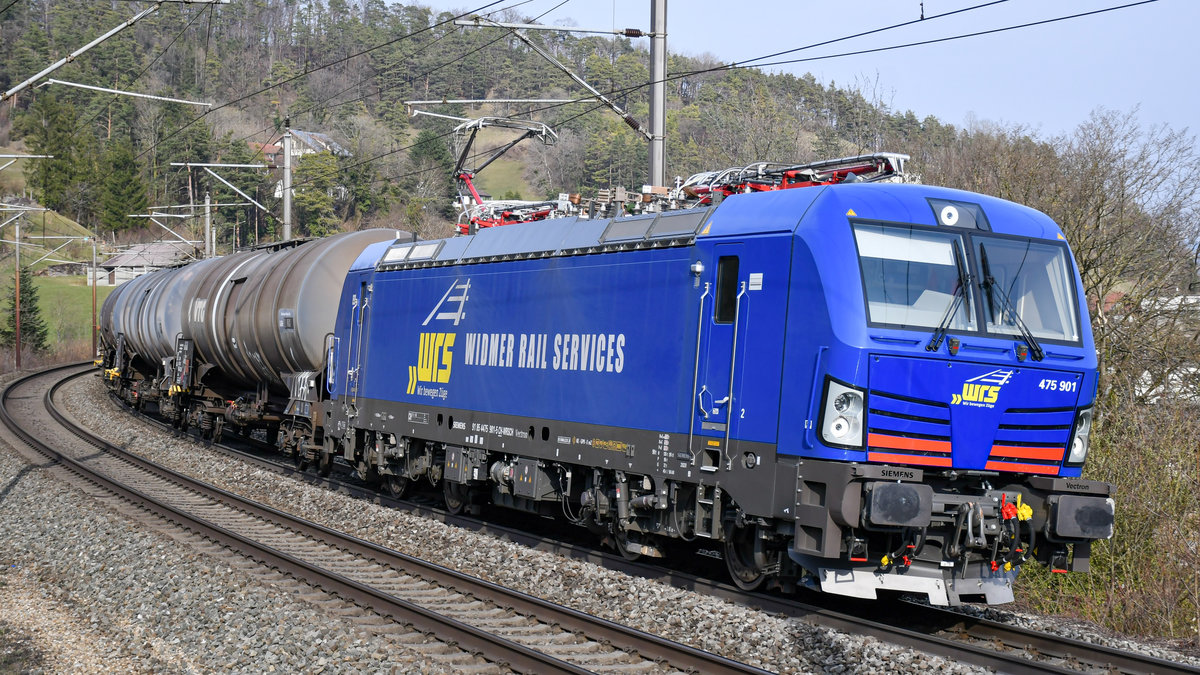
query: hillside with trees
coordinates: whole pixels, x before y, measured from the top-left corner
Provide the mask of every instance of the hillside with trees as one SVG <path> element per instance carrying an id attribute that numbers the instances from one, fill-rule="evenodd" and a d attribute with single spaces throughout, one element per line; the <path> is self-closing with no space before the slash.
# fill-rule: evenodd
<path id="1" fill-rule="evenodd" d="M 1143 126 L 1132 111 L 1099 110 L 1068 134 L 1047 138 L 1028 128 L 981 123 L 962 128 L 891 106 L 882 84 L 865 80 L 847 86 L 748 68 L 729 69 L 707 56 L 672 54 L 668 63 L 667 168 L 669 177 L 764 160 L 795 162 L 874 151 L 906 152 L 923 181 L 991 194 L 1042 209 L 1062 225 L 1080 265 L 1102 370 L 1099 410 L 1087 476 L 1117 484 L 1117 536 L 1094 549 L 1091 575 L 1025 573 L 1017 594 L 1026 608 L 1084 617 L 1119 630 L 1177 637 L 1195 636 L 1200 625 L 1200 381 L 1200 303 L 1195 295 L 1200 234 L 1200 152 L 1188 131 Z M 312 236 L 372 226 L 397 226 L 427 236 L 451 233 L 454 153 L 451 120 L 408 114 L 403 101 L 415 99 L 579 98 L 582 92 L 557 70 L 506 31 L 455 28 L 450 14 L 376 0 L 239 0 L 222 6 L 170 5 L 56 73 L 61 80 L 213 103 L 209 108 L 120 97 L 56 85 L 28 91 L 0 109 L 0 143 L 56 158 L 29 164 L 25 178 L 39 202 L 114 240 L 156 237 L 125 216 L 155 204 L 179 204 L 233 194 L 203 173 L 171 165 L 183 162 L 254 163 L 264 159 L 251 145 L 275 142 L 286 125 L 335 137 L 350 153 L 308 155 L 295 170 L 297 235 Z M 534 199 L 645 183 L 645 140 L 596 102 L 567 104 L 434 105 L 424 109 L 453 116 L 510 115 L 545 122 L 559 134 L 556 145 L 519 145 L 505 166 L 521 198 Z M 87 3 L 27 0 L 0 13 L 0 88 L 4 90 L 132 15 L 143 3 Z M 528 37 L 642 120 L 648 115 L 648 54 L 629 39 L 538 32 Z M 218 209 L 219 250 L 277 236 L 279 223 L 248 206 Z M 241 168 L 222 175 L 278 214 L 274 175 Z M 496 19 L 523 23 L 536 18 L 510 12 Z M 511 138 L 496 135 L 479 144 L 480 152 Z"/>

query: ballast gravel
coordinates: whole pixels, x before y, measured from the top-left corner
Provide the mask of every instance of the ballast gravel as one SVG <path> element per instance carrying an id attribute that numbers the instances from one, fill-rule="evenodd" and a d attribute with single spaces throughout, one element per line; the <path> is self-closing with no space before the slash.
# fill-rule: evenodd
<path id="1" fill-rule="evenodd" d="M 309 672 L 409 672 L 430 667 L 374 643 L 380 640 L 294 597 L 282 597 L 243 573 L 216 565 L 205 555 L 125 524 L 122 518 L 91 504 L 84 496 L 45 479 L 9 454 L 0 453 L 0 487 L 0 513 L 0 562 L 21 578 L 21 592 L 96 632 L 93 645 L 102 670 L 125 669 L 109 659 L 126 659 L 134 671 L 266 671 L 268 667 Z M 854 673 L 899 672 L 977 672 L 971 667 L 855 635 L 841 633 L 566 558 L 291 481 L 154 429 L 115 409 L 97 378 L 82 378 L 64 391 L 65 403 L 81 423 L 131 451 L 212 484 L 393 549 L 559 603 L 773 671 Z M 86 671 L 96 663 L 56 645 L 51 632 L 14 620 L 5 602 L 0 602 L 0 631 L 10 625 L 31 644 L 31 654 L 47 672 Z M 1004 612 L 1015 621 L 1048 621 Z"/>
<path id="2" fill-rule="evenodd" d="M 0 672 L 45 673 L 175 672 L 286 673 L 379 673 L 458 672 L 453 664 L 427 662 L 422 652 L 385 635 L 368 633 L 299 596 L 299 584 L 281 578 L 278 586 L 166 536 L 139 527 L 81 492 L 45 475 L 4 443 L 0 443 L 0 646 Z"/>

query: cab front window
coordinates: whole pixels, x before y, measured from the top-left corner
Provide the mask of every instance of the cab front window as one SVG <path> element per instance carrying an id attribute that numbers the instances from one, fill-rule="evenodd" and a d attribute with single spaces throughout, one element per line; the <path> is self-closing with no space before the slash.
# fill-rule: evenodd
<path id="1" fill-rule="evenodd" d="M 974 239 L 983 283 L 983 310 L 988 332 L 1017 335 L 1020 331 L 1017 316 L 1035 338 L 1075 342 L 1079 340 L 1079 330 L 1075 308 L 1073 280 L 1065 247 L 1047 243 L 979 236 Z"/>
<path id="2" fill-rule="evenodd" d="M 976 325 L 970 288 L 963 286 L 967 276 L 961 238 L 958 234 L 918 229 L 913 227 L 857 223 L 854 228 L 870 323 L 934 329 L 943 323 L 952 311 L 945 326 L 951 330 L 973 331 Z"/>

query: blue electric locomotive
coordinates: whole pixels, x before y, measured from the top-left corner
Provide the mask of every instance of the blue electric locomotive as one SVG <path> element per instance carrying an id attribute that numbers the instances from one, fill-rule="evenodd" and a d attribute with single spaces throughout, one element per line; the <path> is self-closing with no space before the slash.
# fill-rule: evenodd
<path id="1" fill-rule="evenodd" d="M 385 241 L 366 247 L 345 278 L 324 372 L 324 394 L 307 379 L 287 409 L 311 418 L 321 457 L 342 456 L 398 492 L 420 477 L 439 482 L 453 511 L 495 505 L 563 516 L 606 536 L 623 554 L 659 556 L 670 539 L 720 541 L 732 576 L 744 588 L 803 584 L 845 595 L 873 598 L 880 589 L 922 594 L 935 604 L 1009 601 L 1018 566 L 1034 557 L 1058 571 L 1086 570 L 1090 543 L 1113 533 L 1110 485 L 1081 479 L 1097 382 L 1096 361 L 1081 283 L 1061 231 L 1046 215 L 1003 200 L 930 186 L 854 183 L 732 196 L 713 207 L 611 219 L 565 219 L 506 226 L 441 241 Z"/>

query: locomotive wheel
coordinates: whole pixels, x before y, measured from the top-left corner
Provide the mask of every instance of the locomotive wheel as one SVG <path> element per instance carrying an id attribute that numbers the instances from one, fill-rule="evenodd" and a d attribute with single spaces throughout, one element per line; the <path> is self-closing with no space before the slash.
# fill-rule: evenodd
<path id="1" fill-rule="evenodd" d="M 453 515 L 461 515 L 466 511 L 470 501 L 470 489 L 465 485 L 445 480 L 443 480 L 443 497 L 447 510 Z"/>
<path id="2" fill-rule="evenodd" d="M 383 479 L 383 487 L 388 496 L 397 499 L 401 499 L 407 492 L 411 484 L 411 480 L 407 476 L 389 475 Z"/>
<path id="3" fill-rule="evenodd" d="M 628 532 L 622 528 L 615 533 L 612 540 L 614 546 L 623 558 L 630 561 L 638 561 L 643 557 L 641 553 L 630 552 L 627 547 L 628 541 Z"/>
<path id="4" fill-rule="evenodd" d="M 729 573 L 736 586 L 747 591 L 754 591 L 761 587 L 767 578 L 764 570 L 766 559 L 762 549 L 763 543 L 756 535 L 756 528 L 752 526 L 746 527 L 733 525 L 727 527 L 724 545 L 724 556 Z"/>

